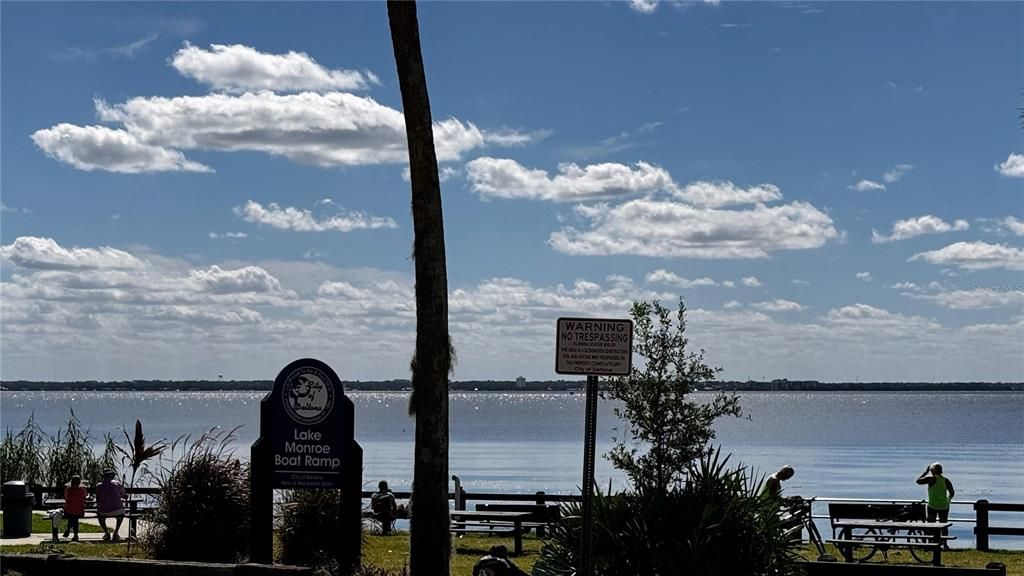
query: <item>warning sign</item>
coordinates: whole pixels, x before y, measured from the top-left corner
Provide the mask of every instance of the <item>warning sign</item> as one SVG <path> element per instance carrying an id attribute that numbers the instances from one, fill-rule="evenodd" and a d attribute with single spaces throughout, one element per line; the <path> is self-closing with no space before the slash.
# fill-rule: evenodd
<path id="1" fill-rule="evenodd" d="M 560 374 L 589 375 L 629 375 L 631 370 L 632 350 L 632 320 L 579 318 L 559 318 L 557 322 L 556 339 L 556 372 Z"/>

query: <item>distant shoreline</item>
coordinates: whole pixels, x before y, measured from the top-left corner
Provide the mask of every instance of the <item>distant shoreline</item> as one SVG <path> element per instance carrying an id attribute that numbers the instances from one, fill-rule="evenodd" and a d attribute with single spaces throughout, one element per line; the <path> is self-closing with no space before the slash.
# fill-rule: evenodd
<path id="1" fill-rule="evenodd" d="M 841 382 L 795 381 L 781 379 L 770 381 L 728 381 L 714 382 L 700 389 L 704 391 L 733 391 L 737 392 L 792 391 L 825 392 L 846 391 L 877 392 L 907 392 L 1024 391 L 1024 382 Z M 171 381 L 163 380 L 135 380 L 114 382 L 92 381 L 52 382 L 42 381 L 0 381 L 0 390 L 8 391 L 269 391 L 274 383 L 269 380 L 251 380 L 239 381 L 205 380 Z M 584 380 L 527 381 L 455 381 L 448 384 L 451 391 L 498 391 L 502 392 L 579 391 L 584 387 Z M 409 380 L 389 380 L 385 381 L 358 381 L 342 382 L 346 391 L 403 391 L 412 388 Z M 606 390 L 606 383 L 602 381 L 600 388 Z"/>

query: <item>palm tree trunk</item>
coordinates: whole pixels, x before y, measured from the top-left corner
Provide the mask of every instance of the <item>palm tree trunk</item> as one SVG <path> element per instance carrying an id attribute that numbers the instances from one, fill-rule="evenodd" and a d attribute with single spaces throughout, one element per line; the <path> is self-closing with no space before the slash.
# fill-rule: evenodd
<path id="1" fill-rule="evenodd" d="M 448 329 L 447 286 L 442 207 L 429 101 L 420 45 L 415 2 L 390 0 L 387 4 L 390 28 L 403 103 L 410 160 L 416 291 L 417 330 L 415 354 L 412 363 L 412 395 L 409 412 L 416 417 L 414 487 L 415 511 L 411 518 L 410 573 L 414 576 L 448 576 L 450 555 L 448 501 L 448 379 L 452 356 Z"/>

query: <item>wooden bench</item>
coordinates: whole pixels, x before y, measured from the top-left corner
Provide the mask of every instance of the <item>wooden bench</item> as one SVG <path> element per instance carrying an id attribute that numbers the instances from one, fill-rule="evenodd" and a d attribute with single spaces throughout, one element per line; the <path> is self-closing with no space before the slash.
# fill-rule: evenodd
<path id="1" fill-rule="evenodd" d="M 124 518 L 128 521 L 128 538 L 137 538 L 137 523 L 139 519 L 144 517 L 151 513 L 151 509 L 139 507 L 140 500 L 133 498 L 126 503 Z M 97 519 L 98 515 L 95 500 L 87 500 L 85 510 L 83 515 L 79 519 Z M 51 509 L 62 508 L 66 502 L 62 499 L 47 499 L 43 501 L 44 506 Z M 116 517 L 107 516 L 112 519 L 116 527 Z M 65 515 L 64 520 L 68 520 Z"/>
<path id="2" fill-rule="evenodd" d="M 476 511 L 523 512 L 531 514 L 522 523 L 522 527 L 526 529 L 534 529 L 538 537 L 543 538 L 547 528 L 559 522 L 561 518 L 561 511 L 560 506 L 556 505 L 522 503 L 511 503 L 485 504 L 476 504 Z"/>
<path id="3" fill-rule="evenodd" d="M 496 535 L 512 536 L 514 540 L 514 555 L 522 554 L 522 534 L 529 530 L 523 527 L 523 522 L 531 515 L 527 512 L 521 511 L 478 511 L 454 510 L 450 512 L 452 519 L 449 529 L 451 533 L 462 534 L 474 532 Z"/>

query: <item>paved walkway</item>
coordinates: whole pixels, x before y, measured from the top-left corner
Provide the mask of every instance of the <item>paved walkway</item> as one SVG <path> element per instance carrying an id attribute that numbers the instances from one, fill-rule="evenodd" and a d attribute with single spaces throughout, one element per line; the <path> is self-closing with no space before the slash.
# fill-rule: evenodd
<path id="1" fill-rule="evenodd" d="M 0 539 L 0 547 L 20 545 L 34 545 L 53 542 L 51 533 L 32 533 L 28 537 L 12 539 Z M 93 533 L 79 532 L 79 542 L 73 542 L 68 538 L 63 538 L 63 529 L 66 525 L 66 520 L 61 520 L 61 529 L 58 534 L 60 538 L 59 543 L 69 545 L 103 543 L 103 532 Z M 128 532 L 128 519 L 123 522 L 118 534 L 122 537 L 122 543 Z M 80 524 L 90 524 L 99 527 L 99 521 L 94 518 L 79 519 Z M 108 520 L 108 526 L 112 531 L 116 524 L 116 520 Z M 144 523 L 139 521 L 137 529 L 140 532 L 144 531 Z"/>

